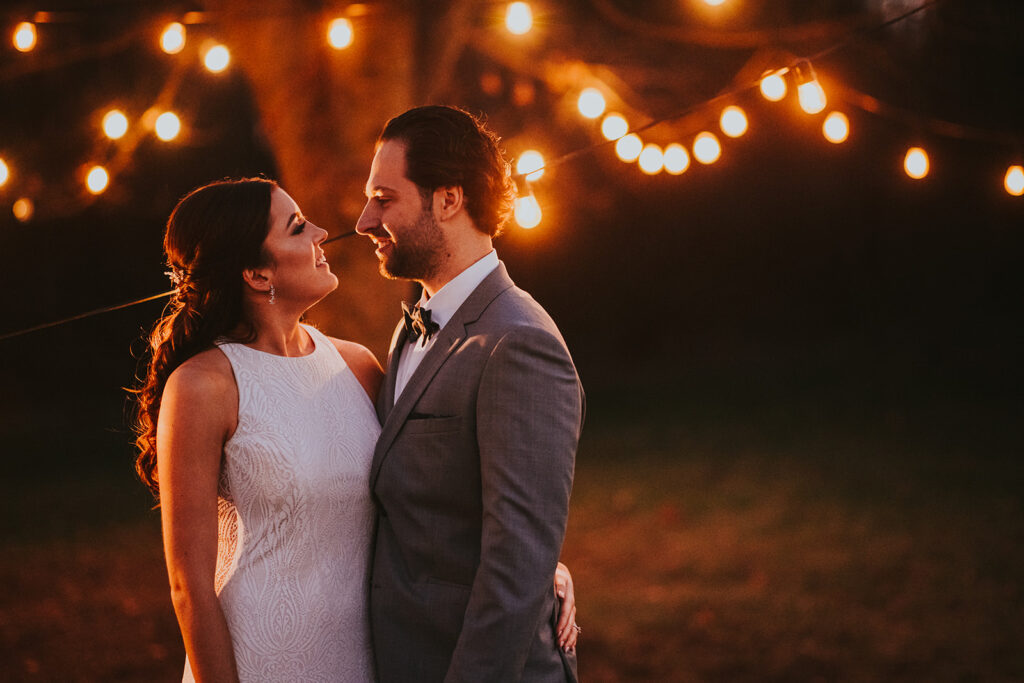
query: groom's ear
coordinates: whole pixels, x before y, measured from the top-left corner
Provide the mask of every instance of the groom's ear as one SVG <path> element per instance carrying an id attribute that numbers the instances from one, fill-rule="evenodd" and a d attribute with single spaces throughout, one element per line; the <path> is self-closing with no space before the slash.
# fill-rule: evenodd
<path id="1" fill-rule="evenodd" d="M 438 188 L 434 191 L 433 204 L 436 218 L 441 221 L 449 220 L 464 207 L 465 199 L 462 186 L 445 186 Z"/>

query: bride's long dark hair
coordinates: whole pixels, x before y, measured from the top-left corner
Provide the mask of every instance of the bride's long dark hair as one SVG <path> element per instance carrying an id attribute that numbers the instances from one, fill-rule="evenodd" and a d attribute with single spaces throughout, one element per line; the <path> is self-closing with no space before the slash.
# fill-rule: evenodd
<path id="1" fill-rule="evenodd" d="M 156 429 L 162 394 L 169 375 L 187 359 L 211 347 L 216 339 L 226 337 L 239 341 L 251 341 L 256 331 L 243 306 L 243 270 L 266 265 L 268 259 L 262 247 L 268 233 L 271 197 L 277 183 L 260 177 L 218 181 L 195 189 L 178 202 L 168 220 L 164 241 L 164 251 L 176 289 L 168 305 L 168 312 L 157 321 L 149 336 L 149 352 L 141 385 L 132 390 L 138 403 L 134 427 L 139 454 L 136 461 L 136 470 L 143 483 L 159 498 L 159 487 L 156 470 Z"/>

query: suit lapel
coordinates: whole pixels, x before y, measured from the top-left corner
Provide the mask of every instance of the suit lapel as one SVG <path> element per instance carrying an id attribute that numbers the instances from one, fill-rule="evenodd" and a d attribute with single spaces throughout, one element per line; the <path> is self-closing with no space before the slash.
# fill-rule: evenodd
<path id="1" fill-rule="evenodd" d="M 392 350 L 386 381 L 386 388 L 381 397 L 387 400 L 387 405 L 379 406 L 378 414 L 383 407 L 382 432 L 376 445 L 371 474 L 371 487 L 374 486 L 382 464 L 409 414 L 444 362 L 462 343 L 468 335 L 466 327 L 476 321 L 487 307 L 501 293 L 513 285 L 502 262 L 499 266 L 480 283 L 439 333 L 438 337 L 411 377 L 395 403 L 393 399 L 399 359 L 406 340 L 404 329 L 396 335 L 396 344 Z M 393 404 L 393 410 L 387 408 Z"/>

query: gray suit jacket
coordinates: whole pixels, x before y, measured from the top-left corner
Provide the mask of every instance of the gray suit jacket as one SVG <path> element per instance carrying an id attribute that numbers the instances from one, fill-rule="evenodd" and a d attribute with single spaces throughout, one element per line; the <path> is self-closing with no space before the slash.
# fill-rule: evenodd
<path id="1" fill-rule="evenodd" d="M 377 411 L 384 427 L 372 461 L 371 486 L 379 512 L 371 590 L 371 614 L 378 675 L 382 682 L 576 681 L 576 660 L 558 647 L 554 626 L 558 609 L 551 583 L 564 538 L 576 449 L 583 418 L 583 394 L 572 360 L 554 323 L 538 303 L 513 284 L 502 264 L 480 284 L 446 325 L 394 404 L 395 374 L 406 336 L 401 324 L 394 337 Z"/>

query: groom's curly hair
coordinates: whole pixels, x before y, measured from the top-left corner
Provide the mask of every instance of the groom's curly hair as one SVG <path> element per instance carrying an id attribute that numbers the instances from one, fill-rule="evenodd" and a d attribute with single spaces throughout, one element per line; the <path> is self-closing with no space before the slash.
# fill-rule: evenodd
<path id="1" fill-rule="evenodd" d="M 378 144 L 388 140 L 398 140 L 406 144 L 406 175 L 418 186 L 425 203 L 438 187 L 461 186 L 466 200 L 466 208 L 477 229 L 493 237 L 499 234 L 511 215 L 516 192 L 510 166 L 499 144 L 500 138 L 485 126 L 483 120 L 457 107 L 438 105 L 416 107 L 386 122 L 378 140 Z"/>

